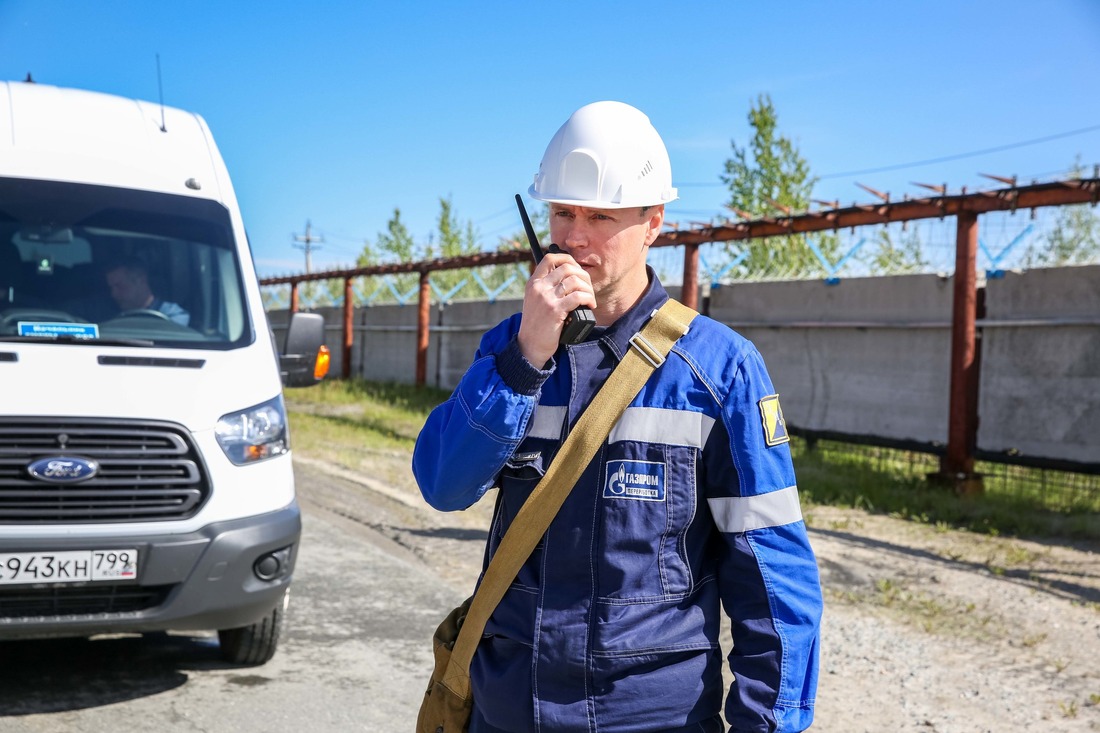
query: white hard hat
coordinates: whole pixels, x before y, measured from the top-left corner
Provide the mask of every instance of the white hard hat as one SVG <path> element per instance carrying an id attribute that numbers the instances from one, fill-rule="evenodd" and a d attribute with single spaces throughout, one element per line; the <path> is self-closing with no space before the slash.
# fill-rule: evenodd
<path id="1" fill-rule="evenodd" d="M 559 129 L 548 146 L 529 192 L 534 199 L 577 206 L 612 209 L 661 205 L 677 199 L 677 191 L 672 185 L 670 160 L 665 145 L 646 115 L 630 105 L 613 101 L 600 101 L 580 107 Z"/>

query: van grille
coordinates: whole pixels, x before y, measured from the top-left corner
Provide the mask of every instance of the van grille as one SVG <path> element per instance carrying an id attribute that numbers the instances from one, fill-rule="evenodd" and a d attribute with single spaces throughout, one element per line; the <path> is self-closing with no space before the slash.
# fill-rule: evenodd
<path id="1" fill-rule="evenodd" d="M 15 619 L 33 617 L 51 617 L 77 615 L 133 613 L 162 605 L 173 585 L 151 586 L 89 584 L 80 586 L 62 586 L 47 588 L 24 588 L 0 590 L 0 619 Z"/>
<path id="2" fill-rule="evenodd" d="M 209 495 L 209 480 L 196 448 L 182 427 L 167 423 L 18 418 L 0 421 L 0 524 L 130 522 L 188 518 L 196 513 Z M 47 483 L 32 477 L 28 469 L 30 463 L 53 456 L 73 456 L 96 461 L 100 469 L 91 479 L 73 483 Z"/>

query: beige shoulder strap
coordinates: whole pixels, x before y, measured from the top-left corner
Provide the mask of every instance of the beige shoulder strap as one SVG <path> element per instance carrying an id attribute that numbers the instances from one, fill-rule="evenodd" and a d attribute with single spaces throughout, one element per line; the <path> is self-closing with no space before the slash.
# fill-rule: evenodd
<path id="1" fill-rule="evenodd" d="M 442 683 L 463 698 L 469 694 L 469 665 L 490 616 L 524 563 L 547 529 L 573 487 L 606 438 L 611 429 L 656 368 L 662 364 L 675 342 L 688 331 L 690 323 L 697 312 L 670 298 L 630 341 L 631 347 L 576 423 L 545 474 L 515 517 L 488 566 L 458 636 Z"/>

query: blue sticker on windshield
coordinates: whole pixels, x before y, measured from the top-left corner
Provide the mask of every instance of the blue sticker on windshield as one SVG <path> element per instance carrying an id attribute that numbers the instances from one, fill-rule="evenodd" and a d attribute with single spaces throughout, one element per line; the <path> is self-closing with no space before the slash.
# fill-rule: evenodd
<path id="1" fill-rule="evenodd" d="M 35 322 L 19 321 L 17 325 L 19 336 L 42 337 L 47 338 L 65 336 L 76 338 L 94 339 L 99 337 L 98 325 L 89 323 L 41 322 Z"/>

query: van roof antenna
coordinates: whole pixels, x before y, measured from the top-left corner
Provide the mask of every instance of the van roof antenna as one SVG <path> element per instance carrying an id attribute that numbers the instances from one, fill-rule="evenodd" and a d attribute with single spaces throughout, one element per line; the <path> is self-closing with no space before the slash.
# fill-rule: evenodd
<path id="1" fill-rule="evenodd" d="M 159 52 L 156 55 L 158 86 L 158 92 L 160 100 L 160 104 L 162 117 L 162 123 L 159 129 L 163 132 L 167 132 L 165 124 L 165 113 L 163 97 L 163 88 L 161 74 L 161 70 Z"/>

